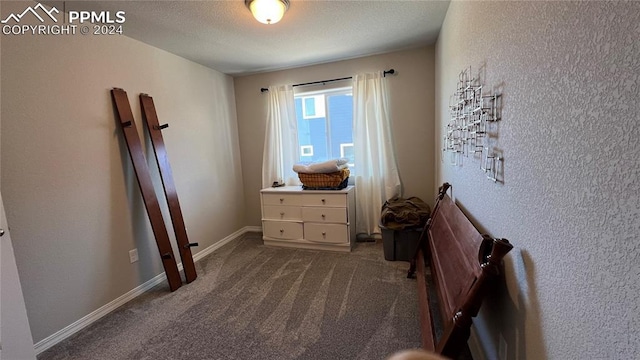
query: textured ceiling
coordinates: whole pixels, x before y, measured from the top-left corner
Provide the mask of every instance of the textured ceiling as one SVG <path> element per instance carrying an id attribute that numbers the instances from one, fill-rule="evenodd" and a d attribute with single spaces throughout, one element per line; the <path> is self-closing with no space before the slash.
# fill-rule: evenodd
<path id="1" fill-rule="evenodd" d="M 435 43 L 450 1 L 313 1 L 291 0 L 290 8 L 279 23 L 265 26 L 254 19 L 242 0 L 227 1 L 66 1 L 66 10 L 121 10 L 126 12 L 125 35 L 227 74 L 238 75 L 295 67 L 387 52 Z M 59 3 L 54 1 L 42 1 L 50 4 Z"/>

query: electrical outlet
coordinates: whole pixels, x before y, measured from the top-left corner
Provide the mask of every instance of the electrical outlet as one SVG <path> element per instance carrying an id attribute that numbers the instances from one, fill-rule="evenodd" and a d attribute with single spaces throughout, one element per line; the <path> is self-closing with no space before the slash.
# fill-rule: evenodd
<path id="1" fill-rule="evenodd" d="M 507 347 L 508 349 L 507 343 L 502 334 L 502 332 L 499 336 L 499 343 L 498 356 L 499 360 L 507 360 Z"/>
<path id="2" fill-rule="evenodd" d="M 134 249 L 129 251 L 130 263 L 134 263 L 138 261 L 139 260 L 138 253 L 137 249 Z"/>

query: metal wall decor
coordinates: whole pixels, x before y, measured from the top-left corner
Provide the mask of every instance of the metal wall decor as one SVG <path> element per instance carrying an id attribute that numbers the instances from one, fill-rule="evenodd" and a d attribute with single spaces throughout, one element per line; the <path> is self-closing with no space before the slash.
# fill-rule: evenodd
<path id="1" fill-rule="evenodd" d="M 495 182 L 501 182 L 499 176 L 502 172 L 502 166 L 503 158 L 491 143 L 497 136 L 497 126 L 491 125 L 500 120 L 499 105 L 500 94 L 495 93 L 488 95 L 483 94 L 483 86 L 477 77 L 473 77 L 471 73 L 471 67 L 460 72 L 456 90 L 449 100 L 450 120 L 447 125 L 443 143 L 443 158 L 447 158 L 445 153 L 449 152 L 448 160 L 451 165 L 461 166 L 465 157 L 478 157 L 481 162 L 480 169 L 485 172 L 487 178 Z"/>

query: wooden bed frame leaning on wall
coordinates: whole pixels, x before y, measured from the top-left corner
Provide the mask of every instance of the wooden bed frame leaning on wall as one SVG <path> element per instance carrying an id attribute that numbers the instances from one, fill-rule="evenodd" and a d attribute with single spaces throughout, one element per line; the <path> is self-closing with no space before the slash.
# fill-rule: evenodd
<path id="1" fill-rule="evenodd" d="M 484 297 L 489 296 L 490 285 L 500 274 L 502 258 L 514 247 L 505 239 L 495 239 L 485 235 L 481 235 L 446 193 L 450 186 L 447 182 L 440 187 L 436 204 L 431 217 L 423 229 L 415 257 L 411 264 L 408 277 L 413 277 L 417 268 L 417 278 L 423 348 L 451 358 L 456 358 L 465 347 L 469 337 L 472 318 L 476 316 Z M 429 305 L 429 293 L 425 270 L 425 261 L 430 264 L 431 276 L 437 295 L 437 301 L 442 321 L 442 335 L 437 339 L 432 315 Z"/>

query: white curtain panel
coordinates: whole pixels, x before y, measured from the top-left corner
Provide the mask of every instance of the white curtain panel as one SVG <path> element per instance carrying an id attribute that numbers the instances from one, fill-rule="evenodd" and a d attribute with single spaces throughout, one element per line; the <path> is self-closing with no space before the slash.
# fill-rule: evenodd
<path id="1" fill-rule="evenodd" d="M 268 96 L 267 121 L 263 156 L 262 175 L 262 188 L 272 187 L 273 182 L 283 183 L 286 185 L 300 185 L 297 175 L 292 169 L 294 164 L 299 161 L 299 153 L 297 133 L 297 125 L 295 111 L 294 93 L 292 85 L 286 85 L 282 86 L 275 86 L 269 87 Z"/>
<path id="2" fill-rule="evenodd" d="M 353 78 L 353 93 L 354 109 L 353 128 L 355 163 L 355 179 L 357 203 L 356 208 L 356 232 L 369 235 L 380 232 L 379 225 L 381 207 L 387 199 L 401 195 L 401 186 L 392 138 L 389 113 L 388 91 L 385 78 L 379 73 L 356 74 Z"/>

